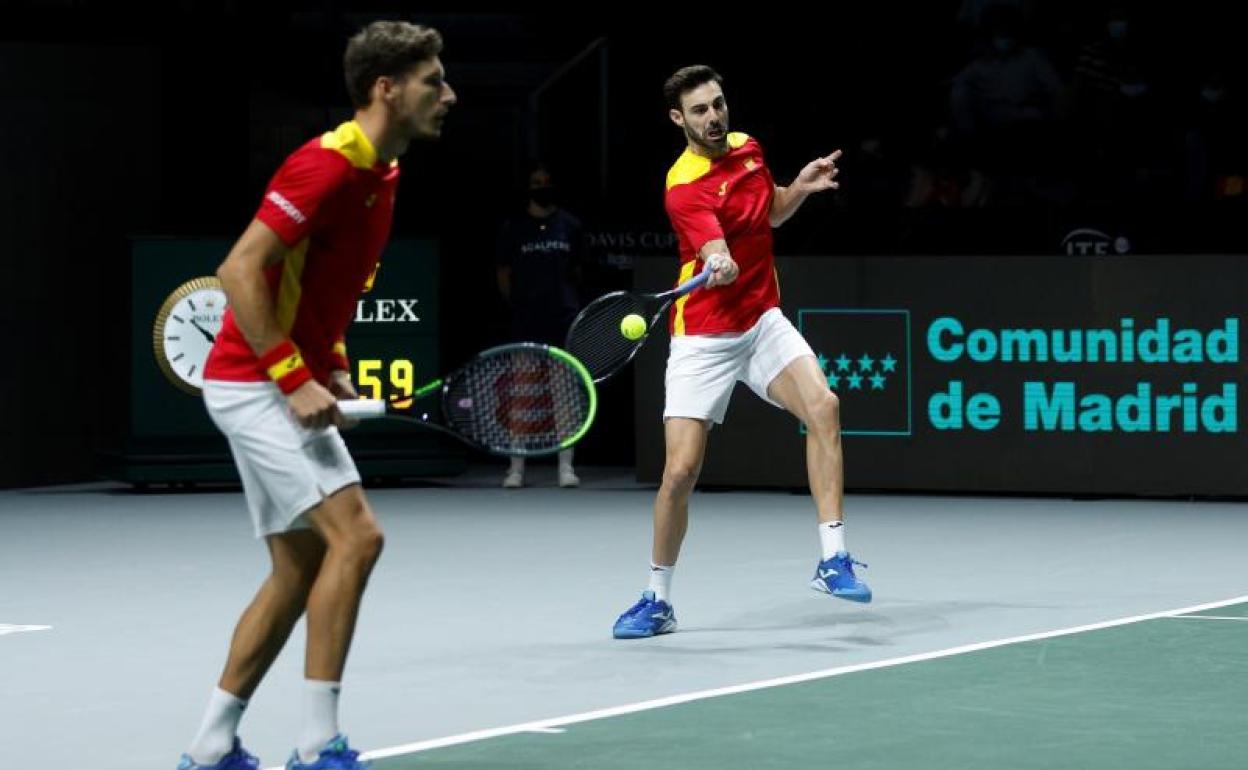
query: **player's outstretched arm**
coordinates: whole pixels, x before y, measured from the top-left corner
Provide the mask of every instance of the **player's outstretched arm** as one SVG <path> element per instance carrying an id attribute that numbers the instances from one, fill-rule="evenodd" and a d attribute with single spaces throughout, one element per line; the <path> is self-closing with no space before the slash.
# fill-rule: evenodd
<path id="1" fill-rule="evenodd" d="M 827 156 L 815 159 L 806 165 L 790 185 L 786 187 L 776 186 L 769 217 L 772 227 L 778 227 L 790 218 L 802 204 L 808 195 L 825 190 L 840 188 L 836 178 L 840 174 L 835 162 L 842 156 L 839 149 Z"/>

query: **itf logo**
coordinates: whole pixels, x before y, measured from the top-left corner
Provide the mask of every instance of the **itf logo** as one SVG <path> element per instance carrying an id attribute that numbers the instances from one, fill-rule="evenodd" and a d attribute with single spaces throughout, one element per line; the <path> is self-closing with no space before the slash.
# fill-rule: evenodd
<path id="1" fill-rule="evenodd" d="M 829 385 L 840 399 L 843 435 L 911 436 L 910 316 L 908 310 L 842 309 L 799 309 L 797 327 L 813 349 Z"/>

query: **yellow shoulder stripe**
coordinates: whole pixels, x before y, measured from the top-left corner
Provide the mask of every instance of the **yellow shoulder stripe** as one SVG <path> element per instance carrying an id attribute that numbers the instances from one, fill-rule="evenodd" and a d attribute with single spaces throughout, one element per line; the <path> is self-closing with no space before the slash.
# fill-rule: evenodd
<path id="1" fill-rule="evenodd" d="M 667 173 L 666 188 L 670 189 L 676 186 L 691 183 L 705 175 L 711 170 L 711 160 L 686 150 Z"/>
<path id="2" fill-rule="evenodd" d="M 370 169 L 377 163 L 378 155 L 376 150 L 357 122 L 353 120 L 339 125 L 335 130 L 325 133 L 321 139 L 321 147 L 335 151 L 342 155 L 356 168 Z"/>
<path id="3" fill-rule="evenodd" d="M 693 153 L 686 149 L 667 173 L 666 188 L 670 189 L 676 186 L 694 182 L 707 174 L 711 169 L 712 163 L 710 159 Z M 744 145 L 750 138 L 748 134 L 737 132 L 730 132 L 728 136 L 728 143 L 731 149 L 737 149 Z"/>

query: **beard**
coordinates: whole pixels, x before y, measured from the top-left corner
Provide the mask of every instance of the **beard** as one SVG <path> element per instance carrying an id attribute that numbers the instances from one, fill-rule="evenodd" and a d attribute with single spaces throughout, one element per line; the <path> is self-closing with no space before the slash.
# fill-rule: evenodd
<path id="1" fill-rule="evenodd" d="M 727 144 L 728 131 L 726 125 L 718 125 L 714 126 L 721 132 L 720 138 L 712 138 L 707 136 L 705 132 L 700 135 L 687 125 L 685 127 L 685 133 L 689 141 L 694 144 L 713 154 L 722 154 L 728 149 Z"/>

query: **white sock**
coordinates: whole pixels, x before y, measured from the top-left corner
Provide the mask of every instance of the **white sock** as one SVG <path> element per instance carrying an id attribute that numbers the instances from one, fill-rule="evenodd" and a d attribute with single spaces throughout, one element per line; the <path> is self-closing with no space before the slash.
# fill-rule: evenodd
<path id="1" fill-rule="evenodd" d="M 648 590 L 652 591 L 655 595 L 656 599 L 662 601 L 670 601 L 669 597 L 671 588 L 671 583 L 674 572 L 674 565 L 670 566 L 663 566 L 651 564 Z"/>
<path id="2" fill-rule="evenodd" d="M 200 727 L 187 753 L 196 764 L 211 765 L 217 763 L 232 750 L 235 736 L 247 702 L 218 687 L 214 687 L 207 709 Z"/>
<path id="3" fill-rule="evenodd" d="M 818 528 L 820 538 L 823 561 L 829 559 L 838 552 L 845 551 L 844 527 L 842 521 L 820 522 Z"/>
<path id="4" fill-rule="evenodd" d="M 338 705 L 341 683 L 307 679 L 305 683 L 304 710 L 304 720 L 297 747 L 301 762 L 312 762 L 318 758 L 321 750 L 338 734 Z"/>
<path id="5" fill-rule="evenodd" d="M 561 450 L 558 454 L 558 464 L 561 470 L 565 468 L 571 470 L 572 466 L 574 450 L 570 448 L 569 449 Z"/>
<path id="6" fill-rule="evenodd" d="M 514 456 L 510 458 L 510 464 L 508 473 L 516 473 L 523 474 L 525 469 L 525 458 Z"/>

